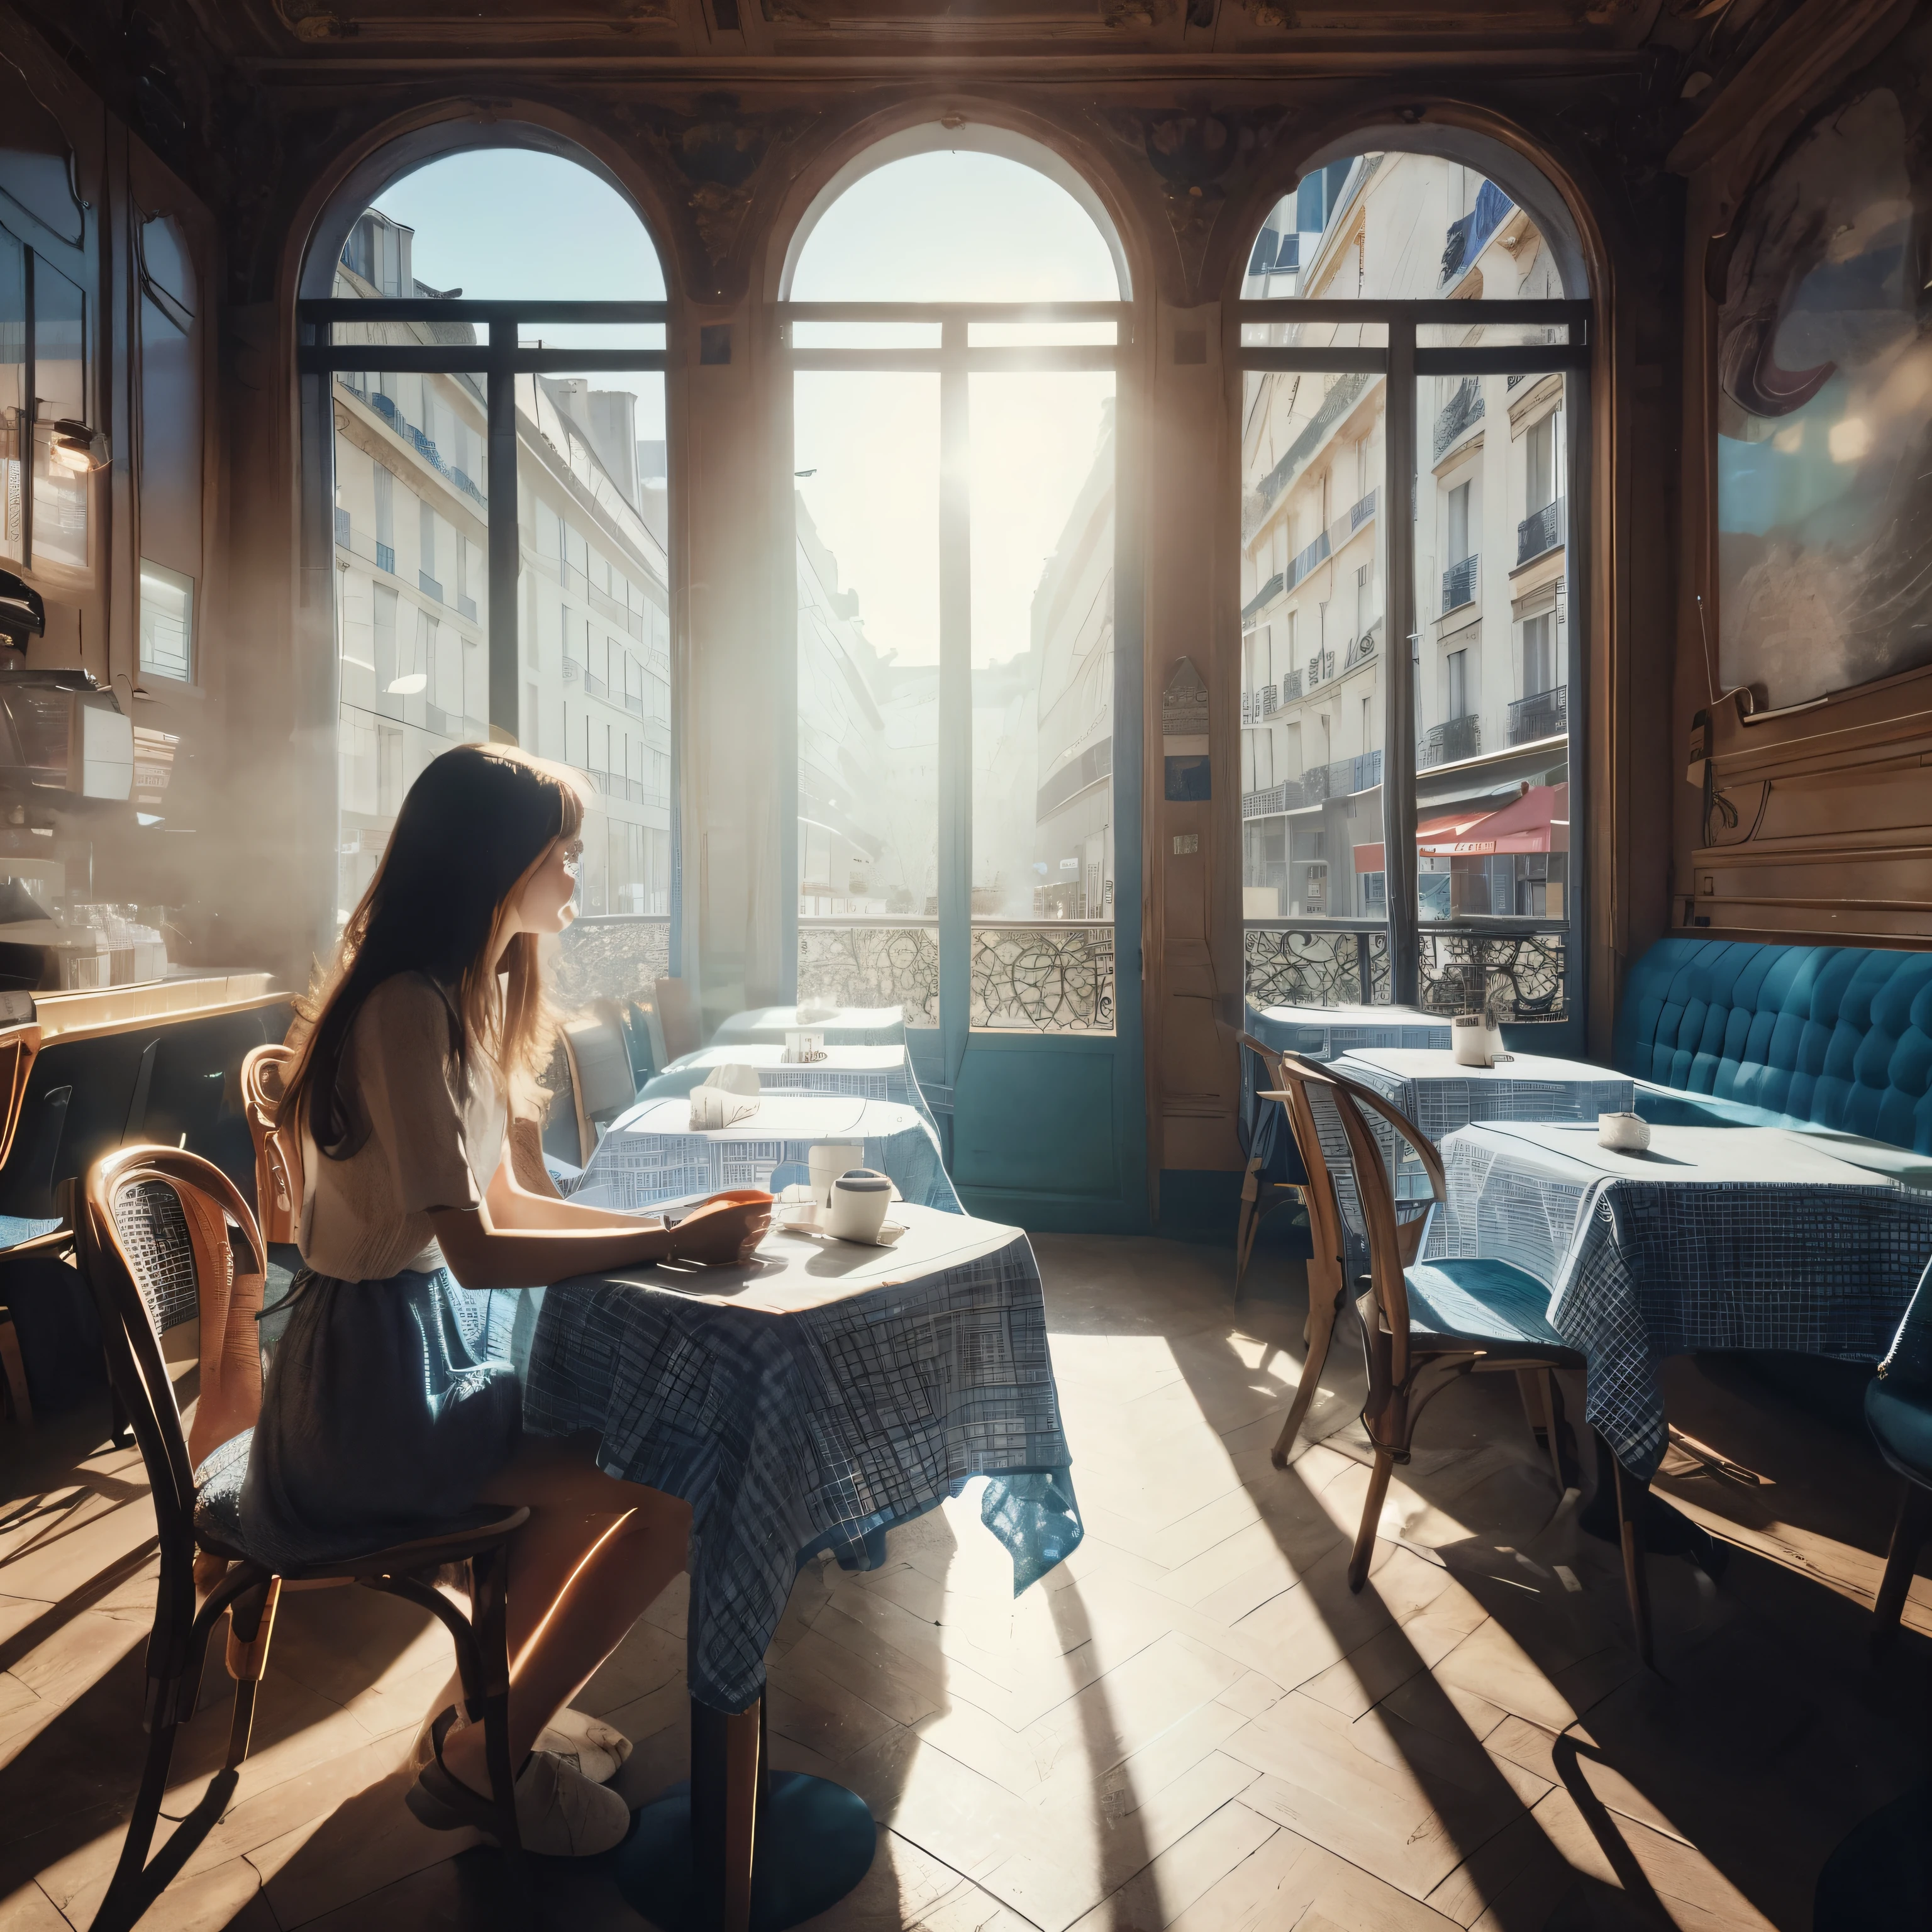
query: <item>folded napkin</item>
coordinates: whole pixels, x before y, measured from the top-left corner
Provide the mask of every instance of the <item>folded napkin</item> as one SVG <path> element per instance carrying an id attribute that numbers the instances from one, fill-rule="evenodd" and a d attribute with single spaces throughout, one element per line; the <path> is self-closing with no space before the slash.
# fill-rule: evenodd
<path id="1" fill-rule="evenodd" d="M 755 1115 L 760 1107 L 760 1082 L 756 1068 L 741 1064 L 728 1064 L 714 1069 L 704 1083 L 690 1090 L 689 1130 L 696 1132 L 725 1127 Z"/>

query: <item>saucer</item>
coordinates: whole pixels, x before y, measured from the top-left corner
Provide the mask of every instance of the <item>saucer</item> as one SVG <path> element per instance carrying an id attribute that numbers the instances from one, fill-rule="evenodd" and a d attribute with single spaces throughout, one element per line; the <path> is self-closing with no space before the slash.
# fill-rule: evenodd
<path id="1" fill-rule="evenodd" d="M 889 1246 L 896 1243 L 907 1232 L 905 1225 L 888 1221 L 883 1223 L 876 1240 L 868 1242 L 848 1237 L 835 1237 L 819 1225 L 819 1210 L 811 1205 L 794 1219 L 775 1220 L 773 1231 L 828 1243 L 836 1241 L 848 1245 Z"/>

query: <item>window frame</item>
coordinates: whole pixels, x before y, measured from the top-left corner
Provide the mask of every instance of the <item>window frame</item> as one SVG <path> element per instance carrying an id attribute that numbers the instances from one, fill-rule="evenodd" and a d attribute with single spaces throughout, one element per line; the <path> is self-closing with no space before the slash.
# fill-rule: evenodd
<path id="1" fill-rule="evenodd" d="M 1130 299 L 1017 302 L 782 301 L 776 304 L 779 349 L 789 400 L 796 374 L 821 371 L 936 373 L 940 388 L 940 684 L 938 784 L 939 1034 L 947 1083 L 956 1080 L 970 1038 L 1003 1030 L 971 1026 L 973 767 L 969 496 L 959 455 L 968 446 L 970 377 L 982 374 L 1106 370 L 1114 376 L 1118 408 L 1138 367 L 1135 304 Z M 1114 629 L 1114 901 L 1102 920 L 1115 934 L 1114 1012 L 1112 1027 L 1065 1036 L 1118 1039 L 1130 1019 L 1121 977 L 1122 878 L 1140 871 L 1140 812 L 1121 810 L 1121 747 L 1140 744 L 1140 678 L 1123 674 L 1121 614 L 1117 602 Z M 787 674 L 794 753 L 784 760 L 781 808 L 781 873 L 788 881 L 778 940 L 788 984 L 796 990 L 800 867 L 796 743 L 796 653 L 791 652 Z M 938 323 L 940 341 L 929 346 L 837 348 L 796 344 L 796 324 Z M 1111 322 L 1113 343 L 974 346 L 974 324 L 1046 324 Z M 1122 441 L 1116 434 L 1114 579 L 1118 599 L 1131 570 L 1136 537 L 1120 482 Z M 978 925 L 1005 928 L 1022 922 L 988 918 Z M 1132 734 L 1123 728 L 1132 706 Z"/>
<path id="2" fill-rule="evenodd" d="M 1554 920 L 1496 916 L 1460 929 L 1499 938 L 1558 930 L 1570 934 L 1563 1022 L 1573 1022 L 1587 1010 L 1587 946 L 1574 940 L 1587 931 L 1589 884 L 1584 812 L 1588 796 L 1586 662 L 1592 556 L 1588 428 L 1598 307 L 1592 298 L 1329 298 L 1321 297 L 1248 298 L 1226 305 L 1226 360 L 1238 380 L 1252 372 L 1374 375 L 1384 380 L 1383 501 L 1388 505 L 1384 600 L 1389 640 L 1406 640 L 1408 649 L 1388 649 L 1384 658 L 1384 756 L 1381 775 L 1383 825 L 1411 828 L 1406 838 L 1384 836 L 1385 925 L 1389 960 L 1388 1001 L 1400 1006 L 1420 1004 L 1421 938 L 1414 836 L 1418 772 L 1414 756 L 1395 757 L 1392 748 L 1415 746 L 1415 655 L 1422 639 L 1414 580 L 1418 377 L 1564 374 L 1562 472 L 1569 487 L 1567 662 L 1572 866 L 1564 918 Z M 1248 344 L 1243 338 L 1249 326 L 1308 323 L 1383 325 L 1384 346 L 1307 347 Z M 1417 337 L 1424 328 L 1492 324 L 1563 326 L 1564 342 L 1420 348 Z M 1243 921 L 1285 927 L 1305 920 Z M 1364 973 L 1364 998 L 1373 998 Z"/>

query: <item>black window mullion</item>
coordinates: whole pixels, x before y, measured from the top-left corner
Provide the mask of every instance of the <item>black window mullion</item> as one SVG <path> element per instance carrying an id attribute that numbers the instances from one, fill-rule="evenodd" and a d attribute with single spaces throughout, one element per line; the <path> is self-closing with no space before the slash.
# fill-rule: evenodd
<path id="1" fill-rule="evenodd" d="M 1392 1003 L 1413 1006 L 1419 999 L 1419 937 L 1415 836 L 1416 791 L 1414 667 L 1418 622 L 1414 591 L 1415 499 L 1418 462 L 1415 322 L 1400 315 L 1389 322 L 1388 390 L 1384 417 L 1388 516 L 1384 524 L 1388 651 L 1382 784 L 1385 912 L 1388 922 Z"/>

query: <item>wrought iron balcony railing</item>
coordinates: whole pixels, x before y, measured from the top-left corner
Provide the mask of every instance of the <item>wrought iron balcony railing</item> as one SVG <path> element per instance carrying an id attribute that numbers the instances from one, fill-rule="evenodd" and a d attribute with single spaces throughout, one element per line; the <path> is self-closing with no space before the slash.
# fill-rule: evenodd
<path id="1" fill-rule="evenodd" d="M 1567 499 L 1561 497 L 1535 511 L 1519 523 L 1516 563 L 1518 567 L 1562 546 L 1565 541 Z"/>
<path id="2" fill-rule="evenodd" d="M 1467 714 L 1430 726 L 1424 734 L 1418 752 L 1418 766 L 1424 768 L 1480 755 L 1480 716 Z"/>
<path id="3" fill-rule="evenodd" d="M 1485 413 L 1486 406 L 1480 377 L 1469 375 L 1463 378 L 1437 416 L 1433 432 L 1433 460 L 1438 461 Z"/>
<path id="4" fill-rule="evenodd" d="M 1560 735 L 1568 731 L 1567 686 L 1561 686 L 1512 702 L 1508 708 L 1508 742 L 1511 746 Z"/>
<path id="5" fill-rule="evenodd" d="M 1474 553 L 1450 566 L 1443 574 L 1443 595 L 1442 610 L 1444 614 L 1474 602 L 1478 586 L 1479 556 Z"/>
<path id="6" fill-rule="evenodd" d="M 378 541 L 375 546 L 375 560 L 378 568 L 392 574 L 395 574 L 395 554 L 392 545 Z"/>
<path id="7" fill-rule="evenodd" d="M 1115 958 L 1112 921 L 1069 920 L 974 922 L 970 955 L 970 1023 L 975 1028 L 1054 1032 L 1112 1033 L 1114 1024 Z M 910 1026 L 938 1024 L 939 958 L 938 927 L 915 919 L 802 917 L 799 922 L 798 988 L 800 999 L 840 1005 L 899 1005 Z"/>
<path id="8" fill-rule="evenodd" d="M 419 589 L 440 603 L 444 601 L 442 584 L 428 572 L 418 570 Z"/>
<path id="9" fill-rule="evenodd" d="M 1425 928 L 1420 937 L 1420 1006 L 1426 1012 L 1448 1015 L 1478 1009 L 1488 1000 L 1505 1022 L 1522 1024 L 1567 1018 L 1568 933 L 1560 928 L 1496 934 Z M 1380 922 L 1336 920 L 1295 922 L 1281 921 L 1249 925 L 1244 933 L 1246 997 L 1256 1005 L 1355 1006 L 1389 1004 L 1390 983 L 1386 928 Z"/>

